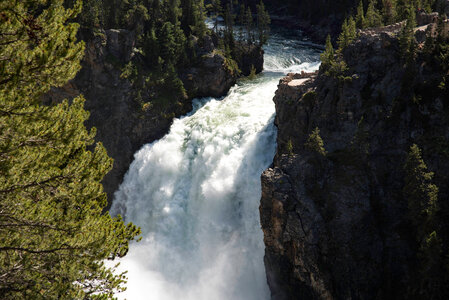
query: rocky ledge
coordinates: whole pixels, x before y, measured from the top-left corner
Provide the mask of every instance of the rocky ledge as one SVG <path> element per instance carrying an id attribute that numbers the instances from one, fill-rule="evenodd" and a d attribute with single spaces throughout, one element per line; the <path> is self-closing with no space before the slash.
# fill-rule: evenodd
<path id="1" fill-rule="evenodd" d="M 407 216 L 408 204 L 403 192 L 404 184 L 404 163 L 411 144 L 417 144 L 422 150 L 423 158 L 429 170 L 434 172 L 433 182 L 438 186 L 440 207 L 447 207 L 449 191 L 449 157 L 447 153 L 449 146 L 449 92 L 438 86 L 444 76 L 439 65 L 429 62 L 420 51 L 414 65 L 406 67 L 399 55 L 399 45 L 395 35 L 398 29 L 361 32 L 359 38 L 342 52 L 348 68 L 342 76 L 326 76 L 322 70 L 317 74 L 290 74 L 281 80 L 274 99 L 276 106 L 275 124 L 278 128 L 277 151 L 272 166 L 263 173 L 260 213 L 265 245 L 265 263 L 272 299 L 405 299 L 414 293 L 416 277 L 422 270 L 418 270 L 418 246 L 414 237 L 414 230 Z M 318 128 L 325 152 L 318 153 L 307 147 L 308 138 Z"/>

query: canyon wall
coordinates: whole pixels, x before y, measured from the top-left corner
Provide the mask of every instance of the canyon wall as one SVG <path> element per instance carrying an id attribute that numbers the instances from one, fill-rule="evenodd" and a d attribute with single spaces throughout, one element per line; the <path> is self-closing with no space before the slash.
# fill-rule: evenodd
<path id="1" fill-rule="evenodd" d="M 406 299 L 411 295 L 417 295 L 417 276 L 422 276 L 416 230 L 409 216 L 408 200 L 403 191 L 405 178 L 404 164 L 411 145 L 416 144 L 421 148 L 424 161 L 430 171 L 434 172 L 433 182 L 439 187 L 438 204 L 440 208 L 438 230 L 446 239 L 449 186 L 448 170 L 449 166 L 449 92 L 440 84 L 444 77 L 439 66 L 425 59 L 423 54 L 419 52 L 413 67 L 407 67 L 401 57 L 395 31 L 361 32 L 357 40 L 345 49 L 342 54 L 348 69 L 340 76 L 327 76 L 322 68 L 315 74 L 290 74 L 281 80 L 274 99 L 276 106 L 275 124 L 278 128 L 277 151 L 272 166 L 262 174 L 261 222 L 266 246 L 265 259 L 268 280 L 274 299 Z M 314 151 L 307 146 L 317 127 L 325 149 Z"/>

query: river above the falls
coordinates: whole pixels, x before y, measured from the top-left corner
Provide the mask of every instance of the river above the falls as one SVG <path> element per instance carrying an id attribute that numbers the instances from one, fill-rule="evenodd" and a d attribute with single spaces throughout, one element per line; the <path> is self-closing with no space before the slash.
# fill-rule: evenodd
<path id="1" fill-rule="evenodd" d="M 116 296 L 130 300 L 141 299 L 170 300 L 186 299 L 191 300 L 225 300 L 261 300 L 270 298 L 263 261 L 264 245 L 258 210 L 261 193 L 260 174 L 271 164 L 276 148 L 276 130 L 274 123 L 275 106 L 272 100 L 280 78 L 288 72 L 312 71 L 318 69 L 320 48 L 306 41 L 299 32 L 289 33 L 274 30 L 265 48 L 264 72 L 252 80 L 242 79 L 222 99 L 206 98 L 194 100 L 194 108 L 191 113 L 174 121 L 169 133 L 161 139 L 143 147 L 135 154 L 135 158 L 114 198 L 111 214 L 121 214 L 127 222 L 131 221 L 142 228 L 142 242 L 131 243 L 128 255 L 121 260 L 119 270 L 128 270 L 127 291 Z"/>

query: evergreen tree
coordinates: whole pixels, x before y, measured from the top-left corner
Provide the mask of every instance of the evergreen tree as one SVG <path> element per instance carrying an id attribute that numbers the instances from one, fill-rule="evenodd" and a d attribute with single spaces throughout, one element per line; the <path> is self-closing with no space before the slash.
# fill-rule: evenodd
<path id="1" fill-rule="evenodd" d="M 132 224 L 125 226 L 120 217 L 114 218 L 101 212 L 106 204 L 106 197 L 100 182 L 111 166 L 112 162 L 100 142 L 91 150 L 87 150 L 94 142 L 95 128 L 88 132 L 83 125 L 89 114 L 83 108 L 83 97 L 76 97 L 70 105 L 68 101 L 55 105 L 45 106 L 40 104 L 42 95 L 52 87 L 59 87 L 75 76 L 80 67 L 79 63 L 84 49 L 83 43 L 75 41 L 78 25 L 70 22 L 82 8 L 77 1 L 74 8 L 65 9 L 62 0 L 36 0 L 32 1 L 1 1 L 0 8 L 2 21 L 0 26 L 0 148 L 0 293 L 3 299 L 76 299 L 112 297 L 114 292 L 123 289 L 124 275 L 116 275 L 102 263 L 106 259 L 126 255 L 129 243 L 140 231 Z"/>
<path id="2" fill-rule="evenodd" d="M 259 2 L 261 3 L 257 5 L 257 25 L 258 31 L 259 45 L 261 46 L 263 45 L 267 42 L 269 34 L 269 29 L 270 31 L 269 25 L 271 22 L 269 14 L 266 10 L 264 5 L 262 1 Z"/>
<path id="3" fill-rule="evenodd" d="M 421 151 L 415 143 L 410 148 L 404 168 L 405 170 L 405 185 L 403 191 L 408 203 L 409 213 L 409 217 L 417 230 L 417 240 L 422 241 L 425 236 L 426 232 L 431 232 L 433 219 L 436 211 L 437 203 L 438 189 L 435 185 L 431 183 L 434 173 L 427 171 L 427 167 L 422 158 Z"/>
<path id="4" fill-rule="evenodd" d="M 335 52 L 333 47 L 332 44 L 330 35 L 328 35 L 326 40 L 325 49 L 325 50 L 320 56 L 321 61 L 324 68 L 329 68 L 335 60 Z"/>
<path id="5" fill-rule="evenodd" d="M 181 27 L 183 30 L 185 35 L 188 36 L 191 34 L 201 37 L 206 33 L 204 0 L 181 0 L 182 17 L 181 18 Z"/>
<path id="6" fill-rule="evenodd" d="M 224 16 L 225 25 L 224 38 L 225 47 L 227 48 L 228 57 L 230 57 L 230 53 L 234 47 L 234 16 L 232 13 L 231 5 L 228 3 L 226 6 L 226 8 Z"/>
<path id="7" fill-rule="evenodd" d="M 204 4 L 204 0 L 198 0 L 195 2 L 194 11 L 194 24 L 190 26 L 192 26 L 192 30 L 193 34 L 200 38 L 204 36 L 207 32 L 207 27 L 205 22 L 206 20 L 206 10 Z"/>
<path id="8" fill-rule="evenodd" d="M 416 19 L 415 10 L 413 6 L 408 8 L 408 14 L 406 23 L 401 30 L 399 37 L 400 54 L 402 58 L 408 62 L 413 61 L 415 55 L 416 47 L 414 35 L 414 29 L 416 26 Z"/>
<path id="9" fill-rule="evenodd" d="M 179 26 L 179 20 L 182 15 L 182 11 L 180 7 L 180 0 L 165 0 L 164 4 L 164 8 L 165 12 L 164 11 L 165 20 L 172 23 L 175 26 Z"/>
<path id="10" fill-rule="evenodd" d="M 148 10 L 143 4 L 138 2 L 134 0 L 135 1 L 129 2 L 124 18 L 125 23 L 127 28 L 128 28 L 135 31 L 137 35 L 139 35 L 143 33 L 144 29 L 143 24 L 144 26 L 144 22 L 148 20 L 149 18 Z"/>
<path id="11" fill-rule="evenodd" d="M 414 226 L 416 231 L 416 240 L 419 246 L 419 271 L 415 277 L 418 283 L 411 288 L 411 297 L 420 297 L 424 296 L 430 299 L 444 299 L 447 292 L 447 274 L 444 268 L 442 253 L 442 242 L 436 231 L 437 225 L 436 216 L 438 208 L 437 200 L 438 196 L 438 187 L 432 183 L 433 173 L 427 171 L 427 167 L 422 158 L 421 151 L 415 143 L 410 148 L 405 165 L 405 185 L 403 191 L 408 203 L 408 215 L 410 220 Z"/>
<path id="12" fill-rule="evenodd" d="M 240 26 L 239 35 L 239 40 L 242 41 L 244 40 L 244 34 L 245 18 L 246 8 L 245 10 L 245 6 L 243 3 L 240 5 L 238 17 L 238 22 Z"/>
<path id="13" fill-rule="evenodd" d="M 385 24 L 393 24 L 395 21 L 396 23 L 397 15 L 396 9 L 397 1 L 395 0 L 383 0 L 383 8 L 382 10 L 383 20 Z"/>
<path id="14" fill-rule="evenodd" d="M 305 143 L 305 147 L 311 151 L 319 155 L 320 156 L 326 156 L 327 153 L 324 147 L 324 143 L 320 135 L 320 131 L 318 127 L 316 127 L 309 136 L 307 142 Z"/>
<path id="15" fill-rule="evenodd" d="M 356 37 L 356 27 L 354 19 L 350 16 L 349 19 L 345 19 L 342 25 L 342 29 L 338 39 L 338 46 L 339 46 L 338 50 L 341 51 L 351 43 Z"/>
<path id="16" fill-rule="evenodd" d="M 356 24 L 357 28 L 364 29 L 366 26 L 366 24 L 364 12 L 363 2 L 364 1 L 360 0 L 359 4 L 357 8 L 357 13 L 355 19 Z"/>
<path id="17" fill-rule="evenodd" d="M 211 3 L 210 8 L 211 12 L 211 16 L 214 20 L 214 25 L 213 29 L 217 34 L 218 32 L 218 19 L 221 15 L 223 10 L 221 5 L 221 1 L 219 0 L 212 0 Z"/>
<path id="18" fill-rule="evenodd" d="M 370 0 L 368 6 L 367 11 L 365 16 L 366 22 L 367 27 L 378 27 L 383 25 L 382 22 L 382 17 L 378 9 L 376 8 L 374 0 Z"/>
<path id="19" fill-rule="evenodd" d="M 253 20 L 252 13 L 250 7 L 247 7 L 245 14 L 245 27 L 247 35 L 247 41 L 250 45 L 251 44 L 254 42 L 253 27 Z"/>

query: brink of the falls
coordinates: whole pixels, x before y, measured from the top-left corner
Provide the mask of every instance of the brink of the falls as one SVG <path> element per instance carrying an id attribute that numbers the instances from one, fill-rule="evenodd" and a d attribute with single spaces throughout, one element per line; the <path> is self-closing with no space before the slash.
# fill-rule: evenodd
<path id="1" fill-rule="evenodd" d="M 134 223 L 142 228 L 142 242 L 131 244 L 129 254 L 121 260 L 119 270 L 128 270 L 127 292 L 116 296 L 132 300 L 139 299 L 171 300 L 178 299 L 222 299 L 261 300 L 270 298 L 263 261 L 264 247 L 258 209 L 261 194 L 260 177 L 263 170 L 272 162 L 276 146 L 276 129 L 273 123 L 275 110 L 272 100 L 279 80 L 286 72 L 318 69 L 318 50 L 310 44 L 274 33 L 265 49 L 265 72 L 253 80 L 241 80 L 224 99 L 200 99 L 194 101 L 194 109 L 189 115 L 175 120 L 168 134 L 158 141 L 146 145 L 135 154 L 135 159 L 116 194 L 110 214 L 122 214 L 125 219 Z"/>

